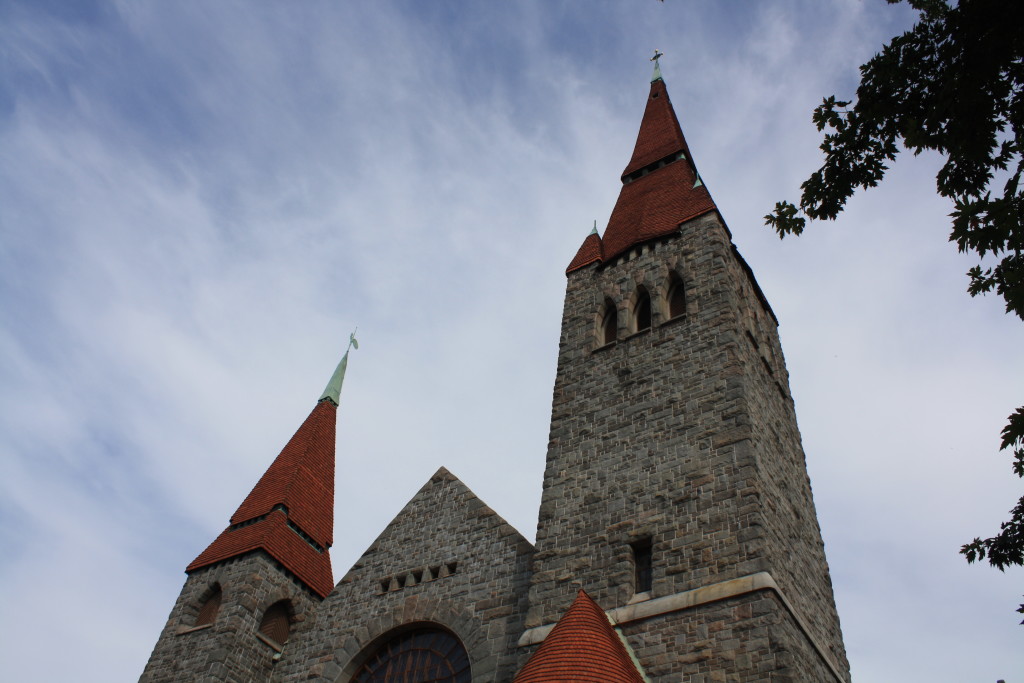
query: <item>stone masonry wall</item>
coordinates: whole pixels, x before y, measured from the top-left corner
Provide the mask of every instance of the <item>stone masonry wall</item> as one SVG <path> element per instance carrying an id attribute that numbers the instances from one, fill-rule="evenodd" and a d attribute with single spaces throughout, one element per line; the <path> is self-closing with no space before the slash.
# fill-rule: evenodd
<path id="1" fill-rule="evenodd" d="M 317 629 L 301 640 L 290 644 L 274 680 L 348 681 L 369 654 L 396 629 L 424 623 L 439 624 L 459 637 L 469 652 L 474 682 L 510 681 L 518 667 L 517 639 L 522 634 L 532 545 L 443 467 L 428 481 L 344 577 L 322 606 Z"/>
<path id="2" fill-rule="evenodd" d="M 849 667 L 844 649 L 832 587 L 793 404 L 789 389 L 789 380 L 775 321 L 752 295 L 750 282 L 740 282 L 739 288 L 740 299 L 744 304 L 741 322 L 744 332 L 741 356 L 747 378 L 746 393 L 752 429 L 753 450 L 757 454 L 760 502 L 765 508 L 765 529 L 766 547 L 773 576 L 789 600 L 809 625 L 813 634 L 831 653 L 836 667 L 848 676 Z"/>
<path id="3" fill-rule="evenodd" d="M 650 537 L 653 548 L 653 598 L 763 571 L 770 571 L 844 673 L 847 667 L 780 347 L 773 322 L 718 216 L 712 214 L 682 225 L 678 236 L 636 247 L 619 262 L 578 270 L 569 276 L 552 413 L 552 423 L 527 620 L 528 627 L 554 622 L 571 600 L 577 581 L 605 610 L 622 606 L 635 596 L 631 542 Z M 775 628 L 773 647 L 803 661 L 817 658 L 805 634 L 795 627 Z M 687 296 L 686 316 L 668 319 L 667 294 L 672 271 L 682 276 Z M 649 330 L 636 332 L 631 315 L 641 287 L 651 293 L 653 324 Z M 605 346 L 598 333 L 605 299 L 618 305 L 618 340 Z M 681 615 L 650 620 L 632 628 L 653 638 L 670 638 Z M 674 668 L 662 678 L 648 670 L 652 680 L 677 680 Z M 754 674 L 734 680 L 763 680 Z M 820 680 L 797 675 L 793 680 Z"/>
<path id="4" fill-rule="evenodd" d="M 650 679 L 687 683 L 708 683 L 746 681 L 785 683 L 800 681 L 824 683 L 835 679 L 817 658 L 807 656 L 805 648 L 791 646 L 800 641 L 799 629 L 773 591 L 760 591 L 640 622 L 624 625 L 620 628 Z"/>
<path id="5" fill-rule="evenodd" d="M 750 428 L 743 405 L 743 374 L 736 335 L 738 314 L 728 234 L 712 215 L 687 223 L 679 236 L 638 248 L 623 260 L 606 267 L 592 267 L 571 273 L 567 287 L 558 369 L 553 400 L 551 432 L 538 529 L 528 626 L 554 622 L 572 599 L 568 583 L 576 581 L 605 609 L 624 605 L 634 594 L 630 542 L 646 537 L 652 539 L 654 560 L 653 595 L 667 595 L 766 569 L 756 493 L 756 464 L 746 445 Z M 687 315 L 668 321 L 665 299 L 672 270 L 682 276 L 687 296 Z M 601 347 L 597 333 L 605 297 L 617 303 L 620 331 L 616 343 Z M 652 297 L 653 323 L 651 330 L 635 333 L 630 328 L 631 311 L 641 284 Z"/>
<path id="6" fill-rule="evenodd" d="M 139 683 L 191 683 L 195 682 L 242 683 L 270 681 L 276 649 L 257 636 L 259 624 L 267 608 L 282 599 L 291 600 L 291 638 L 299 638 L 312 627 L 316 608 L 321 601 L 298 581 L 291 577 L 271 558 L 263 552 L 255 552 L 218 565 L 193 572 L 187 579 Z M 222 603 L 212 626 L 194 628 L 199 609 L 215 584 L 222 589 Z"/>

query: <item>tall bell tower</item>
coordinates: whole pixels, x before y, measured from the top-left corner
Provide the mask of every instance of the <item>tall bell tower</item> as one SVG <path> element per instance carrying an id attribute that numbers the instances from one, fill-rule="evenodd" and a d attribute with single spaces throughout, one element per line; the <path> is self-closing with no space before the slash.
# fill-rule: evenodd
<path id="1" fill-rule="evenodd" d="M 660 69 L 656 66 L 633 155 L 621 176 L 622 189 L 603 235 L 589 234 L 569 266 L 544 484 L 523 645 L 539 642 L 583 587 L 621 630 L 650 681 L 680 681 L 704 673 L 732 681 L 849 681 L 849 672 L 774 315 L 701 178 L 674 111 Z"/>

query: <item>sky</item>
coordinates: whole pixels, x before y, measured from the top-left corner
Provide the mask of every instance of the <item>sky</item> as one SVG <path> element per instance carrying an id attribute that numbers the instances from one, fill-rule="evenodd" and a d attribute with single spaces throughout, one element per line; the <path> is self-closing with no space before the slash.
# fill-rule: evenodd
<path id="1" fill-rule="evenodd" d="M 1005 419 L 1022 401 L 1024 326 L 995 297 L 969 298 L 965 273 L 975 261 L 948 242 L 950 204 L 934 195 L 935 155 L 901 155 L 882 187 L 856 195 L 838 221 L 811 225 L 803 237 L 780 240 L 762 221 L 779 199 L 797 200 L 799 185 L 822 160 L 810 112 L 826 95 L 852 96 L 861 64 L 914 21 L 913 11 L 878 0 L 665 1 L 359 2 L 0 0 L 0 578 L 0 644 L 7 681 L 136 681 L 184 581 L 184 568 L 211 540 L 312 408 L 356 327 L 360 348 L 352 353 L 339 410 L 334 571 L 338 580 L 437 467 L 444 465 L 529 539 L 535 537 L 567 265 L 594 223 L 605 227 L 644 112 L 654 48 L 695 162 L 777 316 L 853 678 L 857 681 L 1024 681 L 1019 605 L 1024 571 L 965 564 L 959 545 L 995 533 L 1022 491 L 998 442 Z"/>

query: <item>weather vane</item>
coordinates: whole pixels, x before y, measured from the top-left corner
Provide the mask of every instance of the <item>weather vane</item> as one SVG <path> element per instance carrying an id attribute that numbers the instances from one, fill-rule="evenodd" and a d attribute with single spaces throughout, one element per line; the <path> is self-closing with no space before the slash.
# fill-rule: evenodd
<path id="1" fill-rule="evenodd" d="M 649 60 L 656 63 L 656 65 L 658 64 L 658 60 L 665 54 L 656 49 L 654 51 L 654 56 Z"/>

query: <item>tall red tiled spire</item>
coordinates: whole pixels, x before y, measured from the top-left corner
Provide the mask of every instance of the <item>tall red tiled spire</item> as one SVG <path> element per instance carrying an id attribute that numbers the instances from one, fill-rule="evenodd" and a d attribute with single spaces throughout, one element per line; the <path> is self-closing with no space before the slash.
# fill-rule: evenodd
<path id="1" fill-rule="evenodd" d="M 567 273 L 597 261 L 608 261 L 640 243 L 672 234 L 681 223 L 718 209 L 696 171 L 690 152 L 672 105 L 659 69 L 651 83 L 649 96 L 632 157 L 622 175 L 623 186 L 603 236 L 598 240 L 599 258 L 581 258 L 579 253 L 568 268 Z M 579 252 L 593 254 L 595 245 L 585 242 Z"/>
<path id="2" fill-rule="evenodd" d="M 336 411 L 348 355 L 347 351 L 322 397 L 302 424 L 230 519 L 230 524 L 185 570 L 189 572 L 258 550 L 264 550 L 321 597 L 327 597 L 334 585 L 328 548 L 333 544 L 333 521 Z"/>
<path id="3" fill-rule="evenodd" d="M 572 604 L 517 675 L 512 683 L 644 683 L 643 677 L 601 608 L 581 589 Z"/>

